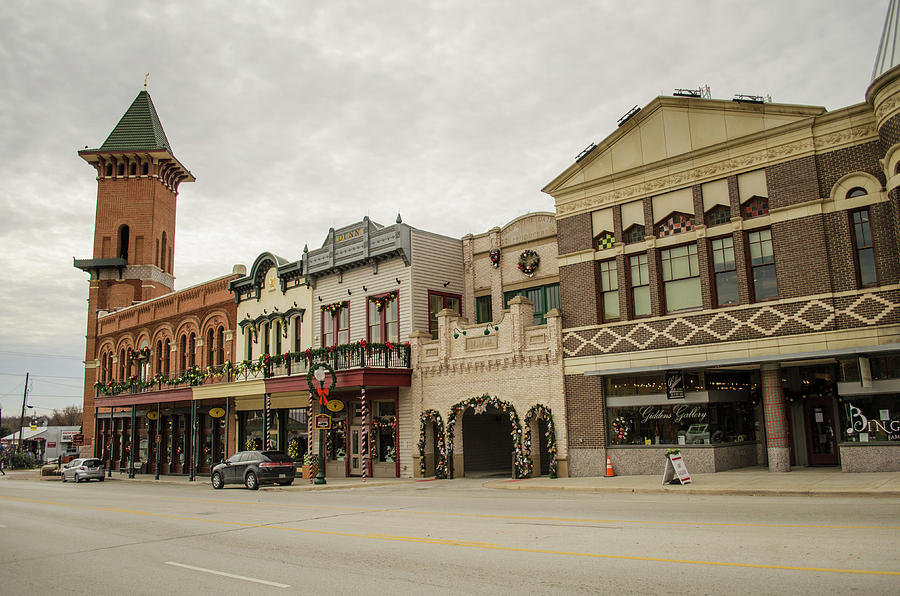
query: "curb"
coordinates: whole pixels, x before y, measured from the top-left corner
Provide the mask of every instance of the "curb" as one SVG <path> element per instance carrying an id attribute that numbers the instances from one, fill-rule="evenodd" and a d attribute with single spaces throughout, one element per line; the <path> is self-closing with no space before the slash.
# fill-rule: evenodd
<path id="1" fill-rule="evenodd" d="M 751 496 L 821 497 L 874 498 L 900 498 L 900 491 L 891 490 L 879 491 L 875 490 L 863 491 L 858 490 L 798 489 L 758 489 L 724 488 L 682 487 L 677 486 L 652 488 L 648 487 L 639 487 L 559 486 L 541 486 L 517 484 L 502 484 L 495 481 L 483 483 L 484 488 L 503 490 L 559 491 L 597 493 L 626 494 L 678 494 L 714 496 L 718 495 Z"/>

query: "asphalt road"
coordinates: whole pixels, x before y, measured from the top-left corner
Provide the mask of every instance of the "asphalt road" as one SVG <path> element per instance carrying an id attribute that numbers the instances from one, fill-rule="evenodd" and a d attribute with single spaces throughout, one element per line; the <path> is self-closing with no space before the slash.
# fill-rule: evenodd
<path id="1" fill-rule="evenodd" d="M 763 594 L 900 593 L 900 500 L 669 495 L 612 495 L 591 493 L 508 491 L 484 488 L 482 480 L 423 482 L 347 490 L 295 491 L 266 488 L 254 493 L 237 487 L 214 492 L 205 482 L 190 486 L 120 482 L 80 484 L 2 479 L 0 483 L 0 594 L 346 594 L 550 594 L 595 593 Z"/>

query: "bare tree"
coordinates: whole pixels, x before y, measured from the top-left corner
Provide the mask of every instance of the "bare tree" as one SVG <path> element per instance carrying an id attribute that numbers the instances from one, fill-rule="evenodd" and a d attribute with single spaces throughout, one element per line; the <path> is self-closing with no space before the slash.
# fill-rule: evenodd
<path id="1" fill-rule="evenodd" d="M 67 406 L 60 410 L 54 409 L 50 418 L 49 424 L 53 426 L 73 426 L 80 425 L 82 421 L 82 411 L 81 407 L 72 405 L 74 406 Z"/>

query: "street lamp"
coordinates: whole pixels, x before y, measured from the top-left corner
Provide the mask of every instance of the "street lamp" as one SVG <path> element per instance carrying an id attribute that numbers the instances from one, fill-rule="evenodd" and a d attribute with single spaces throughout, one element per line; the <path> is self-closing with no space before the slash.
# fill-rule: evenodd
<path id="1" fill-rule="evenodd" d="M 318 472 L 313 484 L 320 485 L 326 484 L 326 481 L 324 471 L 324 465 L 325 461 L 324 456 L 324 429 L 319 429 L 319 463 Z M 315 368 L 314 377 L 319 383 L 320 388 L 323 388 L 326 374 L 326 371 L 323 367 Z M 320 402 L 320 413 L 324 413 L 324 406 L 321 399 Z"/>

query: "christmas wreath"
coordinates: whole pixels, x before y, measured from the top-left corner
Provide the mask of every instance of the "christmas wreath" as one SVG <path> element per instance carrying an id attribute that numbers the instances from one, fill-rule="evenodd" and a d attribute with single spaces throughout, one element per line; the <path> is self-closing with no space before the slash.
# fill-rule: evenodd
<path id="1" fill-rule="evenodd" d="M 526 248 L 520 255 L 518 262 L 518 269 L 527 275 L 532 276 L 534 272 L 538 267 L 540 263 L 540 256 L 534 251 Z"/>
<path id="2" fill-rule="evenodd" d="M 320 362 L 310 365 L 307 375 L 307 380 L 310 392 L 315 393 L 319 396 L 319 403 L 327 406 L 329 393 L 333 390 L 336 384 L 336 374 L 333 368 L 328 364 L 324 362 Z M 331 382 L 329 387 L 324 387 L 325 381 L 321 383 L 321 387 L 316 388 L 313 381 L 315 372 L 317 369 L 325 369 L 331 376 Z"/>
<path id="3" fill-rule="evenodd" d="M 500 264 L 501 250 L 496 248 L 491 250 L 489 254 L 492 266 L 495 268 L 498 268 Z"/>

